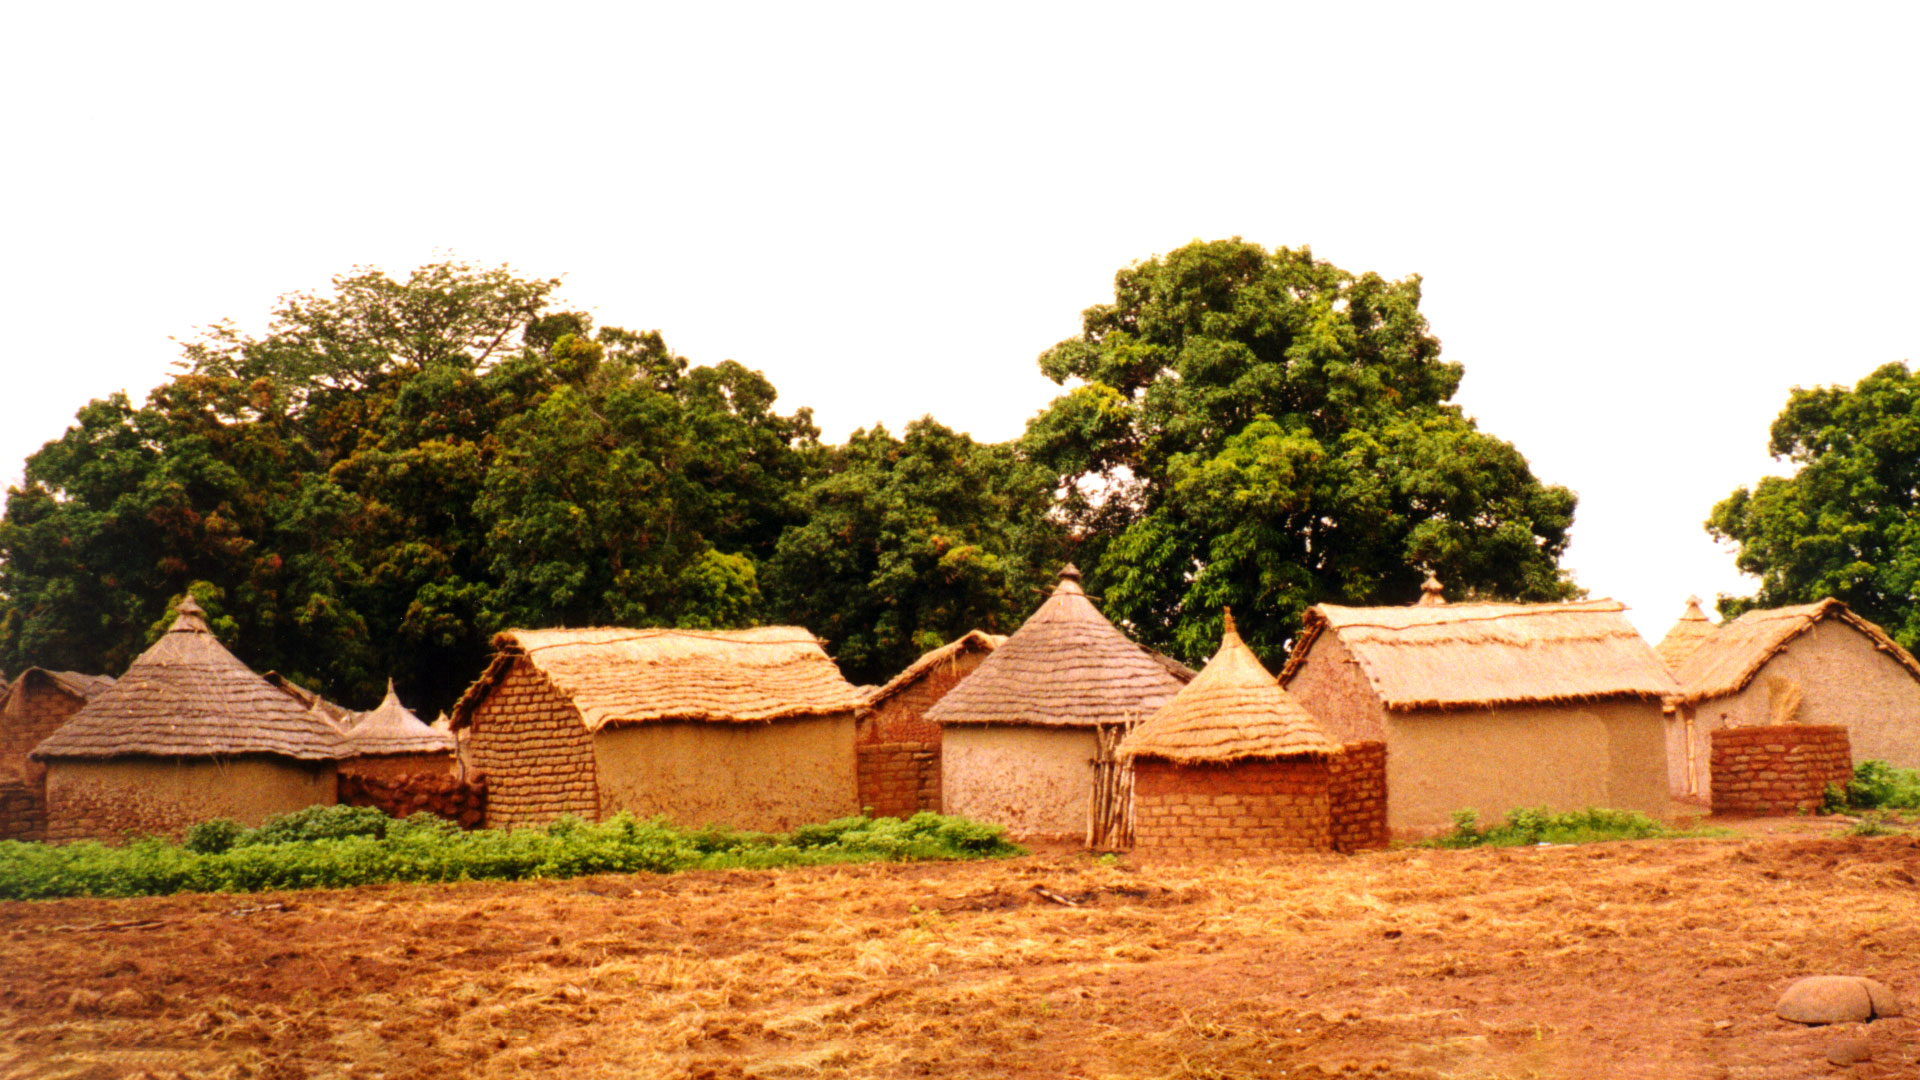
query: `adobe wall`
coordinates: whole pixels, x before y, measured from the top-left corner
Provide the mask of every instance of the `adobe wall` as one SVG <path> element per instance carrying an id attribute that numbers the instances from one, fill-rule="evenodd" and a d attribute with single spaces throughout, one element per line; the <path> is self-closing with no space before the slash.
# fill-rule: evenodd
<path id="1" fill-rule="evenodd" d="M 936 666 L 858 720 L 856 733 L 859 804 L 877 816 L 906 817 L 923 810 L 938 812 L 942 807 L 941 769 L 941 726 L 925 719 L 925 713 L 950 689 L 977 668 L 988 652 L 971 648 Z"/>
<path id="2" fill-rule="evenodd" d="M 487 824 L 492 827 L 544 824 L 568 813 L 593 821 L 601 815 L 592 738 L 574 708 L 527 659 L 521 656 L 472 712 L 467 748 L 473 768 L 489 777 Z"/>
<path id="3" fill-rule="evenodd" d="M 391 776 L 374 776 L 342 774 L 338 778 L 338 801 L 343 805 L 376 807 L 394 818 L 404 818 L 415 813 L 428 813 L 456 822 L 469 830 L 485 824 L 487 785 L 484 776 L 477 776 L 467 783 L 443 771 Z"/>
<path id="4" fill-rule="evenodd" d="M 1330 825 L 1334 850 L 1345 853 L 1386 848 L 1389 841 L 1387 771 L 1387 751 L 1384 742 L 1348 743 L 1343 753 L 1328 761 Z"/>
<path id="5" fill-rule="evenodd" d="M 1473 809 L 1482 822 L 1498 821 L 1515 808 L 1543 806 L 1557 813 L 1593 806 L 1665 816 L 1668 796 L 1665 731 L 1658 702 L 1604 701 L 1558 705 L 1533 705 L 1455 710 L 1423 710 L 1389 714 L 1387 740 L 1388 823 L 1393 832 L 1414 835 L 1444 830 L 1456 810 Z"/>
<path id="6" fill-rule="evenodd" d="M 48 839 L 55 842 L 81 839 L 120 840 L 130 833 L 179 839 L 190 825 L 215 818 L 229 818 L 254 828 L 270 817 L 337 801 L 334 762 L 303 762 L 287 758 L 261 756 L 220 760 L 159 758 L 57 759 L 47 763 Z"/>
<path id="7" fill-rule="evenodd" d="M 782 832 L 803 825 L 857 814 L 853 713 L 843 712 L 826 716 L 762 723 L 695 721 L 650 722 L 602 729 L 593 739 L 602 791 L 601 805 L 604 816 L 624 810 L 644 818 L 662 815 L 684 826 L 715 824 L 741 829 Z"/>
<path id="8" fill-rule="evenodd" d="M 1143 854 L 1251 853 L 1274 851 L 1333 851 L 1330 806 L 1330 780 L 1327 762 L 1320 760 L 1246 760 L 1229 763 L 1185 765 L 1149 758 L 1134 761 L 1134 851 Z"/>
<path id="9" fill-rule="evenodd" d="M 1387 714 L 1376 693 L 1368 683 L 1358 663 L 1332 631 L 1323 629 L 1315 638 L 1304 660 L 1285 687 L 1336 740 L 1343 742 L 1380 741 L 1386 737 Z"/>
<path id="10" fill-rule="evenodd" d="M 0 840 L 38 841 L 46 838 L 46 803 L 43 777 L 41 785 L 32 785 L 11 779 L 0 779 Z"/>
<path id="11" fill-rule="evenodd" d="M 371 778 L 392 779 L 419 774 L 438 775 L 451 775 L 457 771 L 457 763 L 452 751 L 438 753 L 422 753 L 360 756 L 341 760 L 338 764 L 339 774 Z"/>
<path id="12" fill-rule="evenodd" d="M 953 725 L 945 726 L 942 750 L 942 777 L 944 812 L 1004 826 L 1014 837 L 1086 838 L 1092 793 L 1096 736 L 1093 728 L 1031 725 Z"/>
<path id="13" fill-rule="evenodd" d="M 1852 778 L 1852 758 L 1847 729 L 1840 725 L 1783 725 L 1721 729 L 1710 732 L 1710 765 L 1713 778 L 1713 813 L 1777 814 L 1815 811 L 1821 806 L 1827 783 L 1843 785 Z"/>
<path id="14" fill-rule="evenodd" d="M 30 786 L 38 786 L 44 774 L 44 765 L 28 759 L 28 753 L 50 735 L 85 704 L 85 699 L 53 685 L 50 677 L 37 673 L 24 677 L 6 694 L 4 704 L 0 709 L 0 778 L 14 775 Z"/>

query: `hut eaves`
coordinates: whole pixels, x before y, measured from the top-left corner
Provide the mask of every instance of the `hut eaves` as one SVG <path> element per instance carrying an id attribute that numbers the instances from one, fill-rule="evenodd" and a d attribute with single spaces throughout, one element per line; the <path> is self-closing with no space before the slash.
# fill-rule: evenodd
<path id="1" fill-rule="evenodd" d="M 1751 611 L 1725 624 L 1695 650 L 1678 669 L 1679 691 L 1670 697 L 1669 704 L 1686 706 L 1738 692 L 1746 687 L 1768 661 L 1822 621 L 1834 619 L 1856 628 L 1872 642 L 1874 648 L 1895 660 L 1916 678 L 1920 680 L 1920 662 L 1875 624 L 1853 613 L 1843 601 L 1829 598 L 1818 603 Z"/>
<path id="2" fill-rule="evenodd" d="M 455 747 L 455 738 L 451 733 L 433 728 L 403 706 L 390 679 L 385 697 L 376 709 L 360 715 L 348 735 L 341 754 L 342 758 L 407 754 L 451 753 Z"/>
<path id="3" fill-rule="evenodd" d="M 1229 613 L 1220 649 L 1194 680 L 1185 686 L 1169 703 L 1128 734 L 1119 747 L 1121 757 L 1165 759 L 1180 764 L 1223 763 L 1244 759 L 1271 759 L 1332 756 L 1342 750 L 1260 662 L 1238 634 Z"/>
<path id="4" fill-rule="evenodd" d="M 990 634 L 978 630 L 974 630 L 953 641 L 924 653 L 906 668 L 887 682 L 875 688 L 861 688 L 864 697 L 863 714 L 871 712 L 920 678 L 944 664 L 950 664 L 966 653 L 976 651 L 989 653 L 1007 640 L 1007 636 Z"/>

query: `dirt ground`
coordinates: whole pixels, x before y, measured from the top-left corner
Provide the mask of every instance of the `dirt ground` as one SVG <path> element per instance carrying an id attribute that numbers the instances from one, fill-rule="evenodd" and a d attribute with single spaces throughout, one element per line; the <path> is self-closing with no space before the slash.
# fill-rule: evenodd
<path id="1" fill-rule="evenodd" d="M 1198 864 L 1107 863 L 1064 850 L 993 863 L 897 865 L 270 894 L 0 904 L 0 1077 L 567 1077 L 1332 1077 L 1883 1078 L 1920 1076 L 1919 1017 L 1843 1029 L 1797 1027 L 1771 1014 L 1780 990 L 1802 974 L 1859 973 L 1882 979 L 1920 1010 L 1920 836 L 1854 837 L 1823 821 L 1749 824 L 1734 838 L 1461 852 L 1418 851 Z M 1866 1037 L 1873 1059 L 1844 1070 L 1826 1062 L 1830 1047 L 1848 1035 Z"/>

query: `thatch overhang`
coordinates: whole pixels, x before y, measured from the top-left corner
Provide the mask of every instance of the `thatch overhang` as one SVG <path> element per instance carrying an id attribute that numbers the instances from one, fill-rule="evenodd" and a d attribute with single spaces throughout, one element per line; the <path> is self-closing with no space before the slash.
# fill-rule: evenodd
<path id="1" fill-rule="evenodd" d="M 1604 599 L 1530 605 L 1483 603 L 1401 607 L 1353 607 L 1318 605 L 1307 610 L 1301 635 L 1280 677 L 1288 685 L 1322 633 L 1334 633 L 1356 662 L 1369 685 L 1389 710 L 1448 709 L 1620 699 L 1659 700 L 1675 691 L 1679 685 L 1623 614 L 1625 605 Z"/>
<path id="2" fill-rule="evenodd" d="M 390 679 L 385 697 L 376 709 L 360 715 L 347 736 L 342 758 L 412 754 L 451 753 L 455 748 L 455 738 L 450 732 L 435 729 L 404 707 L 398 698 Z"/>
<path id="3" fill-rule="evenodd" d="M 1294 697 L 1281 687 L 1238 634 L 1229 613 L 1220 648 L 1199 674 L 1159 711 L 1129 733 L 1119 746 L 1119 755 L 1129 758 L 1159 758 L 1179 764 L 1217 764 L 1249 759 L 1328 758 L 1343 751 Z"/>
<path id="4" fill-rule="evenodd" d="M 821 716 L 858 710 L 862 698 L 824 651 L 820 641 L 804 628 L 775 626 L 731 631 L 620 628 L 511 630 L 496 635 L 494 661 L 453 707 L 452 727 L 466 727 L 487 692 L 523 658 L 575 707 L 590 732 L 607 726 L 658 721 L 763 722 Z"/>
<path id="5" fill-rule="evenodd" d="M 1097 610 L 1080 585 L 1078 571 L 1070 566 L 1063 571 L 1055 591 L 1028 620 L 926 713 L 929 720 L 943 724 L 1012 724 L 1063 727 L 1089 727 L 1138 721 L 1156 712 L 1177 694 L 1184 683 L 1163 662 L 1119 631 Z"/>
<path id="6" fill-rule="evenodd" d="M 1687 707 L 1744 690 L 1767 662 L 1821 622 L 1834 620 L 1854 628 L 1869 640 L 1874 649 L 1889 656 L 1915 678 L 1920 680 L 1920 662 L 1875 624 L 1853 613 L 1843 601 L 1829 598 L 1814 604 L 1751 611 L 1725 624 L 1695 650 L 1678 669 L 1679 690 L 1669 698 L 1669 705 Z"/>
<path id="7" fill-rule="evenodd" d="M 961 656 L 971 652 L 990 653 L 1007 640 L 1007 636 L 990 634 L 976 629 L 955 640 L 923 654 L 889 681 L 877 687 L 861 688 L 864 698 L 862 715 L 868 714 L 922 677 L 956 661 Z"/>
<path id="8" fill-rule="evenodd" d="M 333 761 L 341 748 L 341 734 L 286 693 L 250 670 L 220 644 L 208 627 L 197 604 L 189 598 L 180 603 L 173 625 L 112 685 L 94 696 L 61 727 L 32 751 L 31 756 L 41 760 L 65 758 L 278 756 L 306 761 Z"/>
<path id="9" fill-rule="evenodd" d="M 1669 669 L 1676 672 L 1704 643 L 1712 638 L 1718 629 L 1701 608 L 1701 600 L 1697 597 L 1689 597 L 1686 609 L 1656 647 L 1656 652 Z"/>

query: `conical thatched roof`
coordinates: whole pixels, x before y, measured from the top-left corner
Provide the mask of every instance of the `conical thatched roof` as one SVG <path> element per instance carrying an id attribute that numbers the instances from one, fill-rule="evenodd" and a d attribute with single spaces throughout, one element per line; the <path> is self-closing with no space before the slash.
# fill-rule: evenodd
<path id="1" fill-rule="evenodd" d="M 1844 602 L 1830 598 L 1814 604 L 1751 611 L 1719 627 L 1711 637 L 1699 645 L 1676 672 L 1682 688 L 1669 701 L 1678 705 L 1689 705 L 1740 691 L 1756 676 L 1762 667 L 1794 640 L 1824 620 L 1839 620 L 1865 635 L 1875 649 L 1888 655 L 1919 680 L 1920 663 L 1877 625 L 1853 613 Z"/>
<path id="2" fill-rule="evenodd" d="M 1303 631 L 1282 674 L 1282 685 L 1289 684 L 1320 634 L 1333 632 L 1357 663 L 1364 678 L 1388 709 L 1460 708 L 1621 698 L 1660 699 L 1678 689 L 1673 677 L 1623 615 L 1625 606 L 1612 599 L 1527 605 L 1487 603 L 1365 608 L 1319 605 L 1306 611 Z"/>
<path id="3" fill-rule="evenodd" d="M 990 634 L 976 629 L 957 639 L 923 654 L 896 676 L 878 687 L 856 688 L 862 690 L 865 703 L 862 711 L 870 712 L 923 676 L 971 651 L 989 653 L 1007 640 L 1006 636 Z"/>
<path id="4" fill-rule="evenodd" d="M 940 723 L 981 723 L 1062 726 L 1089 726 L 1137 721 L 1151 715 L 1178 694 L 1183 682 L 1143 648 L 1126 637 L 1097 610 L 1081 588 L 1078 571 L 1069 564 L 1050 598 L 1011 636 L 927 712 L 928 719 Z"/>
<path id="5" fill-rule="evenodd" d="M 1326 757 L 1342 750 L 1264 667 L 1238 634 L 1229 612 L 1220 649 L 1198 675 L 1165 706 L 1123 739 L 1119 751 L 1122 756 L 1160 758 L 1183 764 L 1221 763 L 1250 758 Z"/>
<path id="6" fill-rule="evenodd" d="M 424 754 L 450 752 L 456 747 L 452 733 L 434 729 L 404 707 L 399 700 L 390 678 L 385 698 L 376 709 L 361 715 L 348 734 L 341 757 L 378 756 L 404 754 Z"/>
<path id="7" fill-rule="evenodd" d="M 93 696 L 71 719 L 31 752 L 34 758 L 149 756 L 201 757 L 267 754 L 306 760 L 332 760 L 341 748 L 341 735 L 295 699 L 250 670 L 220 644 L 207 626 L 200 608 L 189 597 L 178 606 L 176 619 L 161 639 L 137 658 L 125 674 L 110 687 Z"/>
<path id="8" fill-rule="evenodd" d="M 1717 629 L 1700 607 L 1700 598 L 1689 597 L 1686 609 L 1656 647 L 1656 652 L 1669 669 L 1676 671 L 1705 642 L 1714 636 Z"/>

